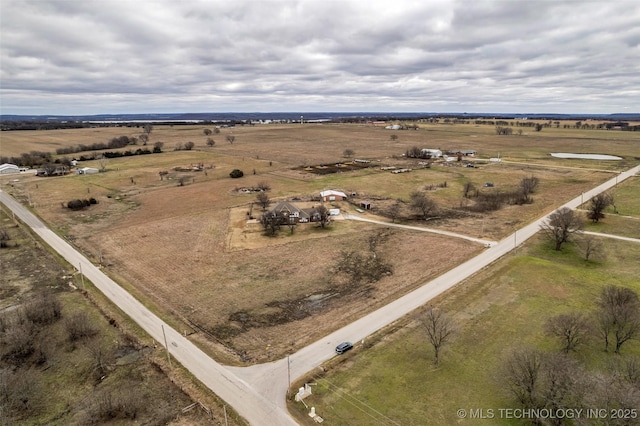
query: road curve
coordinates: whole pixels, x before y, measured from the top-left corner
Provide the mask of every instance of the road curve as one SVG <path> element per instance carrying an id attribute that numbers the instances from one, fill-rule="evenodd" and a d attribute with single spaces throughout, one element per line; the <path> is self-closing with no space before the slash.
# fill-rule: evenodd
<path id="1" fill-rule="evenodd" d="M 341 342 L 349 341 L 357 343 L 378 330 L 390 324 L 436 297 L 495 261 L 526 241 L 538 232 L 542 223 L 548 219 L 548 214 L 513 233 L 476 256 L 463 263 L 408 294 L 303 348 L 286 358 L 275 362 L 247 367 L 227 367 L 238 375 L 254 385 L 258 392 L 277 402 L 280 407 L 286 409 L 286 394 L 289 378 L 293 381 L 311 371 L 335 355 L 334 347 Z M 639 165 L 596 187 L 571 200 L 558 208 L 566 207 L 574 209 L 592 197 L 611 188 L 626 179 L 640 172 Z"/>
<path id="2" fill-rule="evenodd" d="M 277 406 L 273 400 L 269 400 L 255 391 L 253 387 L 211 358 L 178 332 L 169 326 L 111 279 L 69 244 L 43 224 L 38 218 L 6 193 L 0 190 L 0 201 L 4 204 L 39 236 L 73 266 L 81 270 L 86 277 L 115 304 L 147 332 L 151 337 L 164 346 L 163 327 L 170 354 L 211 390 L 233 407 L 237 412 L 254 425 L 280 426 L 297 424 L 288 414 Z"/>
<path id="3" fill-rule="evenodd" d="M 295 421 L 289 416 L 286 407 L 286 393 L 290 379 L 294 380 L 313 370 L 335 355 L 334 349 L 337 344 L 346 340 L 358 342 L 431 300 L 511 251 L 537 233 L 542 223 L 547 220 L 548 214 L 513 233 L 476 256 L 406 295 L 311 344 L 286 358 L 271 363 L 247 367 L 225 367 L 215 362 L 183 336 L 164 323 L 155 315 L 125 291 L 66 242 L 50 230 L 34 215 L 8 195 L 0 190 L 0 201 L 8 207 L 71 264 L 80 266 L 84 274 L 108 297 L 158 342 L 164 344 L 162 330 L 163 324 L 171 354 L 198 379 L 233 407 L 253 425 L 296 425 Z M 560 206 L 574 209 L 592 197 L 611 188 L 626 179 L 640 172 L 640 165 L 627 171 Z"/>

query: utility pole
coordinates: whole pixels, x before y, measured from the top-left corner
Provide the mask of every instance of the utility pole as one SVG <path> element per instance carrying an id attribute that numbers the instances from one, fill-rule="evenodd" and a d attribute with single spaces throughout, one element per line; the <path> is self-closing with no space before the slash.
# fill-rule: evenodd
<path id="1" fill-rule="evenodd" d="M 170 369 L 172 367 L 171 364 L 169 349 L 166 337 L 166 334 L 164 329 L 164 325 L 163 324 L 161 325 L 165 344 L 166 352 L 169 365 Z"/>
<path id="2" fill-rule="evenodd" d="M 82 270 L 82 265 L 80 261 L 79 266 L 79 270 L 81 277 L 81 279 L 83 290 L 86 290 L 84 279 L 83 273 Z"/>
<path id="3" fill-rule="evenodd" d="M 287 394 L 289 393 L 289 389 L 291 384 L 290 375 L 290 355 L 287 355 L 287 369 L 288 381 L 288 385 Z"/>

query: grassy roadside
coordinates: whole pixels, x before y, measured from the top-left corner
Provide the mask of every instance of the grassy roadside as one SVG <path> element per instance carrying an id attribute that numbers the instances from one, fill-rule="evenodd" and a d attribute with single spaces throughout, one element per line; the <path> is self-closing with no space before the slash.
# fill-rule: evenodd
<path id="1" fill-rule="evenodd" d="M 445 351 L 439 368 L 432 365 L 432 350 L 415 319 L 419 317 L 420 311 L 405 320 L 406 325 L 384 338 L 372 348 L 356 348 L 346 359 L 325 375 L 314 378 L 313 395 L 304 401 L 327 421 L 337 425 L 368 424 L 486 424 L 487 420 L 458 419 L 457 409 L 485 409 L 514 408 L 516 404 L 500 380 L 497 371 L 505 351 L 517 347 L 531 345 L 546 351 L 558 351 L 558 344 L 544 333 L 544 321 L 555 314 L 572 311 L 592 311 L 601 287 L 608 284 L 625 286 L 640 292 L 639 266 L 630 259 L 640 259 L 640 245 L 608 239 L 602 242 L 607 246 L 607 260 L 601 263 L 585 263 L 570 245 L 559 254 L 549 249 L 548 244 L 537 237 L 513 255 L 506 257 L 441 297 L 433 303 L 454 318 L 458 325 L 457 337 Z M 595 338 L 572 356 L 591 369 L 602 369 L 614 355 L 603 351 L 603 343 Z M 622 350 L 622 357 L 640 353 L 640 341 L 630 341 Z M 305 407 L 298 403 L 292 403 L 291 407 L 302 424 L 308 424 Z M 492 419 L 492 424 L 520 424 L 509 419 Z"/>

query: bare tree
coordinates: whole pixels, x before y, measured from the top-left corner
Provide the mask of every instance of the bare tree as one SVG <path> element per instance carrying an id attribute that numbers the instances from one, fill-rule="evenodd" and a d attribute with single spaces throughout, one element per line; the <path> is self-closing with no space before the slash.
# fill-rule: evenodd
<path id="1" fill-rule="evenodd" d="M 605 258 L 604 246 L 601 240 L 592 235 L 584 234 L 577 242 L 578 246 L 581 250 L 584 257 L 587 262 L 593 259 L 601 259 Z"/>
<path id="2" fill-rule="evenodd" d="M 521 405 L 526 408 L 532 408 L 538 405 L 537 394 L 540 377 L 539 378 L 542 361 L 542 354 L 537 350 L 529 348 L 515 350 L 509 354 L 502 364 L 502 370 L 500 374 L 510 391 L 516 398 Z"/>
<path id="3" fill-rule="evenodd" d="M 578 345 L 582 344 L 589 335 L 590 331 L 589 323 L 587 317 L 580 313 L 569 313 L 557 315 L 551 318 L 546 322 L 546 332 L 550 335 L 558 338 L 562 345 L 562 350 L 566 353 L 572 350 L 575 350 Z"/>
<path id="4" fill-rule="evenodd" d="M 463 189 L 463 196 L 466 198 L 468 198 L 473 191 L 475 190 L 475 187 L 473 183 L 469 182 L 468 182 L 464 184 Z"/>
<path id="5" fill-rule="evenodd" d="M 257 194 L 256 198 L 258 203 L 262 207 L 263 211 L 266 210 L 271 201 L 267 193 L 263 191 L 262 191 Z"/>
<path id="6" fill-rule="evenodd" d="M 330 216 L 329 211 L 324 205 L 318 205 L 314 210 L 314 215 L 316 216 L 317 220 L 320 224 L 321 227 L 324 228 L 329 224 L 331 220 Z"/>
<path id="7" fill-rule="evenodd" d="M 398 135 L 396 134 L 391 134 L 390 136 L 390 140 L 395 142 L 398 138 Z"/>
<path id="8" fill-rule="evenodd" d="M 228 135 L 227 134 L 226 139 L 230 144 L 233 144 L 235 140 L 235 136 L 233 135 Z"/>
<path id="9" fill-rule="evenodd" d="M 553 212 L 545 222 L 541 225 L 541 229 L 547 236 L 551 240 L 555 243 L 555 250 L 557 251 L 561 250 L 562 244 L 569 241 L 571 235 L 582 231 L 584 225 L 582 220 L 574 211 L 567 207 L 563 207 Z"/>
<path id="10" fill-rule="evenodd" d="M 153 125 L 149 124 L 145 124 L 144 128 L 143 129 L 145 135 L 146 133 L 148 139 L 150 135 L 153 130 Z"/>
<path id="11" fill-rule="evenodd" d="M 619 353 L 621 346 L 629 340 L 637 338 L 640 334 L 640 302 L 636 293 L 632 289 L 610 285 L 603 288 L 598 303 L 599 308 L 596 314 L 596 322 L 598 326 L 598 330 L 605 343 L 605 350 L 608 350 L 609 342 L 609 337 L 612 333 L 615 343 L 615 353 Z"/>
<path id="12" fill-rule="evenodd" d="M 213 133 L 211 129 L 205 129 L 204 128 L 203 133 L 205 136 L 209 136 Z"/>
<path id="13" fill-rule="evenodd" d="M 520 193 L 522 197 L 522 203 L 531 203 L 530 194 L 534 193 L 538 185 L 539 181 L 537 177 L 532 176 L 527 178 L 523 178 L 520 183 Z"/>
<path id="14" fill-rule="evenodd" d="M 257 188 L 261 191 L 263 191 L 265 192 L 270 190 L 271 188 L 269 184 L 269 183 L 262 181 L 257 184 Z"/>
<path id="15" fill-rule="evenodd" d="M 402 208 L 402 204 L 401 201 L 397 200 L 395 202 L 388 207 L 386 212 L 388 216 L 392 219 L 392 223 L 395 223 L 396 221 L 400 216 Z"/>
<path id="16" fill-rule="evenodd" d="M 141 142 L 142 140 L 143 146 L 146 146 L 149 140 L 149 135 L 147 134 L 141 134 L 139 138 Z"/>
<path id="17" fill-rule="evenodd" d="M 261 217 L 260 221 L 267 234 L 271 236 L 275 236 L 281 225 L 281 216 L 278 215 L 272 212 L 265 212 Z"/>
<path id="18" fill-rule="evenodd" d="M 345 149 L 343 152 L 343 156 L 346 158 L 350 158 L 354 156 L 355 155 L 355 151 L 351 149 Z"/>
<path id="19" fill-rule="evenodd" d="M 429 341 L 433 347 L 434 351 L 434 364 L 437 366 L 439 362 L 439 357 L 442 346 L 452 338 L 454 333 L 454 323 L 449 317 L 440 310 L 429 307 L 421 320 Z"/>
<path id="20" fill-rule="evenodd" d="M 420 216 L 423 220 L 427 220 L 437 209 L 436 203 L 425 194 L 423 192 L 415 191 L 411 195 L 410 207 L 415 211 L 419 212 Z"/>
<path id="21" fill-rule="evenodd" d="M 8 242 L 11 238 L 10 234 L 4 229 L 0 229 L 0 248 L 4 248 L 8 247 Z"/>
<path id="22" fill-rule="evenodd" d="M 105 172 L 109 161 L 108 158 L 103 155 L 99 157 L 98 162 L 101 171 L 104 172 Z"/>
<path id="23" fill-rule="evenodd" d="M 186 150 L 192 150 L 194 148 L 195 144 L 194 142 L 190 141 L 189 141 L 184 144 L 185 151 Z"/>
<path id="24" fill-rule="evenodd" d="M 608 206 L 614 205 L 614 199 L 612 195 L 608 193 L 603 192 L 591 198 L 590 203 L 589 210 L 586 216 L 594 223 L 598 223 L 600 219 L 605 218 L 604 211 Z"/>
<path id="25" fill-rule="evenodd" d="M 206 142 L 209 147 L 213 147 L 215 144 L 215 140 L 212 138 L 207 138 L 207 142 Z"/>

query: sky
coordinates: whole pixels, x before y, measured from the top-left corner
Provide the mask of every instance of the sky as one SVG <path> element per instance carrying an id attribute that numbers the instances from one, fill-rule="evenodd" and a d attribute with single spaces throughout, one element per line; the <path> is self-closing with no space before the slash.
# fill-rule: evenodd
<path id="1" fill-rule="evenodd" d="M 193 112 L 435 112 L 502 113 L 640 113 L 640 0 L 565 1 L 561 0 L 419 0 L 415 1 L 285 0 L 182 1 L 77 0 L 0 0 L 0 113 L 52 115 Z"/>

